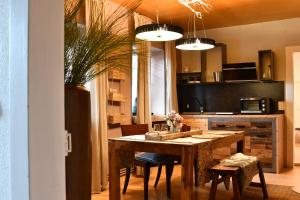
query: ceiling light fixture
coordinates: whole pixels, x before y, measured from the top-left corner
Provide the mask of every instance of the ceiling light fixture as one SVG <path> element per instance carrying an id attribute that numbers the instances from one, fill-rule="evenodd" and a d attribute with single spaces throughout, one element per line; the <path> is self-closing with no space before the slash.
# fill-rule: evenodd
<path id="1" fill-rule="evenodd" d="M 182 37 L 183 37 L 183 30 L 181 27 L 173 25 L 168 24 L 164 24 L 154 23 L 155 24 L 150 24 L 144 25 L 137 27 L 135 31 L 136 33 L 136 37 L 139 39 L 149 41 L 167 41 L 176 40 Z"/>
<path id="2" fill-rule="evenodd" d="M 176 48 L 182 50 L 207 50 L 215 47 L 215 40 L 208 38 L 184 38 L 186 39 L 181 39 L 177 41 L 176 42 Z"/>
<path id="3" fill-rule="evenodd" d="M 176 43 L 176 48 L 182 50 L 206 50 L 211 49 L 215 47 L 215 40 L 208 38 L 207 39 L 206 32 L 204 26 L 203 20 L 202 19 L 202 15 L 200 15 L 200 17 L 202 24 L 203 29 L 205 38 L 202 38 L 196 37 L 196 19 L 197 13 L 194 13 L 194 21 L 193 19 L 194 25 L 194 36 L 190 38 L 189 37 L 177 40 Z M 198 0 L 198 1 L 202 1 L 200 0 Z M 182 1 L 184 0 L 179 0 Z M 195 2 L 196 0 L 194 0 Z"/>
<path id="4" fill-rule="evenodd" d="M 180 27 L 175 25 L 165 24 L 160 24 L 159 21 L 159 11 L 157 6 L 156 11 L 156 23 L 148 24 L 140 26 L 135 29 L 136 37 L 137 38 L 141 40 L 151 41 L 156 42 L 177 40 L 183 37 L 184 30 Z M 156 4 L 157 2 L 157 0 L 156 0 Z"/>

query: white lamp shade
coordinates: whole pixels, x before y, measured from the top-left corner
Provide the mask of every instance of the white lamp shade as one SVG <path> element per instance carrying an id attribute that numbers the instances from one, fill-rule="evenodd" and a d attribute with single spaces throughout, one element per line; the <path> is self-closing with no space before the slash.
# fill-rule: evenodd
<path id="1" fill-rule="evenodd" d="M 154 41 L 169 41 L 176 40 L 182 37 L 183 37 L 183 29 L 180 27 L 174 25 L 162 24 L 164 25 L 156 24 L 147 24 L 149 25 L 144 25 L 137 28 L 136 31 L 136 38 L 141 39 L 139 40 Z"/>
<path id="2" fill-rule="evenodd" d="M 185 39 L 181 39 L 177 41 L 176 42 L 176 48 L 182 50 L 205 50 L 210 49 L 215 47 L 215 40 L 208 38 L 187 38 Z"/>

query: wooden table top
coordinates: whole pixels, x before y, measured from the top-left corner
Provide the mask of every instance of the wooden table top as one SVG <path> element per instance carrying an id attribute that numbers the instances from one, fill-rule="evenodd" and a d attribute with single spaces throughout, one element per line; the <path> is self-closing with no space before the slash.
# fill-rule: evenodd
<path id="1" fill-rule="evenodd" d="M 127 136 L 116 138 L 110 138 L 109 141 L 114 141 L 140 143 L 145 143 L 150 144 L 148 143 L 159 144 L 172 144 L 184 146 L 192 146 L 206 143 L 210 142 L 214 142 L 215 143 L 219 141 L 223 141 L 224 139 L 241 137 L 245 136 L 243 131 L 235 131 L 215 130 L 206 130 L 201 132 L 203 134 L 199 134 L 193 135 L 189 137 L 184 137 L 168 140 L 158 141 L 160 140 L 147 140 L 144 135 L 135 135 Z"/>

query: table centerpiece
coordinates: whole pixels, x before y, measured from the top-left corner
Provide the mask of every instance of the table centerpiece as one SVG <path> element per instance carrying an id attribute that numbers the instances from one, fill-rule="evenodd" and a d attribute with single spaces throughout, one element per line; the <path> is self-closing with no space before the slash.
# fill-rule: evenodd
<path id="1" fill-rule="evenodd" d="M 182 126 L 183 117 L 179 115 L 179 113 L 174 112 L 176 111 L 171 111 L 167 116 L 166 121 L 167 119 L 167 123 L 170 128 L 170 131 L 171 133 L 180 132 L 180 130 Z"/>

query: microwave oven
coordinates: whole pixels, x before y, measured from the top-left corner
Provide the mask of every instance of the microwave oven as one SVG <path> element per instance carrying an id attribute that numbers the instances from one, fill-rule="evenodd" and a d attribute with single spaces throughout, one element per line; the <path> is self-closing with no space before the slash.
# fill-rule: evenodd
<path id="1" fill-rule="evenodd" d="M 271 98 L 263 97 L 253 97 L 249 98 L 242 98 L 240 99 L 240 103 L 241 113 L 244 114 L 267 114 L 271 112 Z"/>

